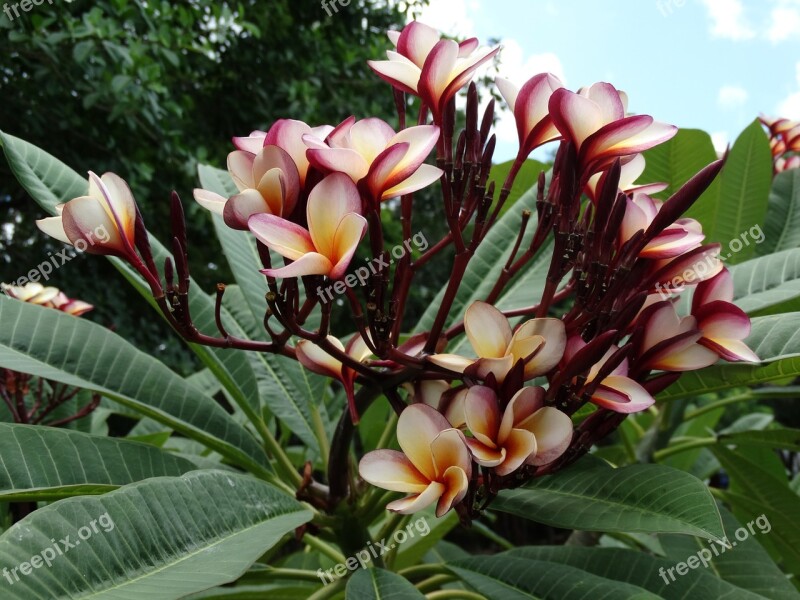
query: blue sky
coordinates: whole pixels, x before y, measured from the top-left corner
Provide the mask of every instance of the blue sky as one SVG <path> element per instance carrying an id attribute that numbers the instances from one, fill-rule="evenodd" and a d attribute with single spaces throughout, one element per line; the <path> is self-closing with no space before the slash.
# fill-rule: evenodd
<path id="1" fill-rule="evenodd" d="M 477 36 L 485 45 L 491 37 L 501 39 L 504 47 L 501 73 L 519 85 L 534 73 L 549 70 L 564 78 L 567 87 L 574 89 L 598 81 L 608 81 L 629 93 L 631 112 L 650 114 L 657 119 L 684 127 L 701 128 L 712 134 L 718 147 L 732 139 L 761 112 L 800 120 L 800 0 L 433 0 L 420 19 L 452 35 Z M 498 130 L 499 145 L 496 159 L 509 159 L 515 152 L 513 125 L 505 118 Z"/>

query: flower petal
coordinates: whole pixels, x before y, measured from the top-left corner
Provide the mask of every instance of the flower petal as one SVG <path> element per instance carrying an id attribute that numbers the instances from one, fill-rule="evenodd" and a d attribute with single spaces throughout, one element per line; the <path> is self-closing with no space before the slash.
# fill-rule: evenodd
<path id="1" fill-rule="evenodd" d="M 475 359 L 472 359 L 453 354 L 436 354 L 426 357 L 430 362 L 436 365 L 457 373 L 463 373 L 464 370 L 475 362 Z"/>
<path id="2" fill-rule="evenodd" d="M 467 473 L 471 473 L 471 467 L 472 463 L 471 456 L 466 444 L 466 439 L 462 432 L 453 428 L 442 430 L 431 443 L 428 450 L 432 456 L 437 480 L 441 480 L 447 470 L 453 466 L 459 467 Z M 427 406 L 425 405 L 413 405 L 416 406 Z"/>
<path id="3" fill-rule="evenodd" d="M 500 358 L 504 356 L 512 337 L 512 331 L 507 319 L 500 311 L 490 304 L 480 301 L 474 301 L 465 312 L 464 320 L 465 332 L 473 348 L 480 358 Z"/>
<path id="4" fill-rule="evenodd" d="M 580 150 L 581 146 L 586 139 L 601 128 L 604 123 L 601 108 L 591 100 L 561 87 L 553 93 L 549 101 L 549 111 L 558 130 L 575 145 L 576 150 Z"/>
<path id="5" fill-rule="evenodd" d="M 502 445 L 510 434 L 512 429 L 519 423 L 523 421 L 532 415 L 543 406 L 545 393 L 544 389 L 538 386 L 523 387 L 523 388 L 514 394 L 505 409 L 498 432 L 497 440 Z"/>
<path id="6" fill-rule="evenodd" d="M 258 214 L 272 214 L 272 209 L 258 190 L 252 189 L 246 189 L 230 198 L 223 207 L 223 218 L 227 226 L 238 230 L 248 230 L 248 221 L 251 216 Z"/>
<path id="7" fill-rule="evenodd" d="M 514 472 L 532 456 L 537 453 L 537 439 L 535 435 L 529 431 L 521 429 L 512 429 L 507 437 L 503 447 L 505 451 L 505 458 L 503 462 L 495 468 L 497 474 L 503 476 Z"/>
<path id="8" fill-rule="evenodd" d="M 572 420 L 563 412 L 553 407 L 542 407 L 534 415 L 522 423 L 518 428 L 528 430 L 536 436 L 537 453 L 527 461 L 536 466 L 547 464 L 559 457 L 569 447 L 573 434 Z"/>
<path id="9" fill-rule="evenodd" d="M 195 200 L 204 208 L 216 214 L 222 215 L 227 199 L 224 197 L 214 192 L 207 190 L 196 188 L 193 192 Z"/>
<path id="10" fill-rule="evenodd" d="M 334 378 L 341 379 L 342 373 L 342 363 L 317 345 L 307 340 L 300 340 L 296 346 L 296 352 L 298 361 L 305 367 L 315 373 Z M 341 350 L 345 350 L 339 340 L 333 336 L 328 335 L 326 339 Z"/>
<path id="11" fill-rule="evenodd" d="M 327 176 L 313 188 L 309 196 L 307 208 L 307 217 L 310 235 L 317 251 L 330 258 L 333 263 L 337 262 L 338 258 L 335 251 L 336 243 L 336 233 L 344 217 L 351 213 L 361 213 L 361 201 L 355 184 L 345 175 L 341 173 L 334 173 Z"/>
<path id="12" fill-rule="evenodd" d="M 316 252 L 309 252 L 290 264 L 280 268 L 262 269 L 260 272 L 270 277 L 282 278 L 299 277 L 310 275 L 329 275 L 332 271 L 334 267 L 328 258 Z"/>
<path id="13" fill-rule="evenodd" d="M 432 444 L 442 431 L 450 429 L 450 425 L 442 415 L 432 408 L 424 404 L 413 404 L 406 407 L 400 415 L 397 426 L 397 440 L 402 450 L 416 468 L 426 477 L 432 481 L 437 479 L 437 473 L 434 463 Z M 443 454 L 442 459 L 447 457 Z"/>
<path id="14" fill-rule="evenodd" d="M 61 216 L 64 231 L 71 244 L 75 245 L 81 239 L 87 246 L 86 252 L 96 254 L 102 253 L 101 249 L 106 248 L 120 254 L 126 254 L 127 246 L 117 229 L 117 225 L 101 202 L 93 196 L 86 196 L 72 199 L 64 206 Z M 108 240 L 101 243 L 93 237 L 97 231 L 103 231 L 107 234 Z"/>
<path id="15" fill-rule="evenodd" d="M 60 216 L 49 217 L 42 219 L 36 220 L 36 224 L 39 229 L 46 234 L 66 244 L 72 244 L 64 229 L 64 227 L 61 214 Z"/>
<path id="16" fill-rule="evenodd" d="M 239 190 L 242 191 L 246 189 L 255 188 L 257 183 L 254 179 L 253 174 L 253 164 L 256 157 L 248 152 L 238 150 L 228 154 L 227 163 L 228 170 L 234 182 Z"/>
<path id="17" fill-rule="evenodd" d="M 617 375 L 613 375 L 605 378 L 595 391 L 591 400 L 594 404 L 615 412 L 628 414 L 644 410 L 656 403 L 653 398 L 640 384 L 627 377 Z"/>
<path id="18" fill-rule="evenodd" d="M 430 482 L 415 468 L 403 453 L 395 450 L 380 449 L 368 453 L 362 458 L 359 464 L 359 474 L 366 481 L 383 489 L 408 493 L 422 493 L 428 488 Z"/>
<path id="19" fill-rule="evenodd" d="M 428 186 L 439 180 L 444 172 L 440 169 L 431 165 L 425 164 L 421 164 L 413 174 L 396 185 L 382 192 L 381 199 L 384 200 L 400 196 L 411 193 Z"/>
<path id="20" fill-rule="evenodd" d="M 474 437 L 484 445 L 490 448 L 496 447 L 497 434 L 501 418 L 497 395 L 492 389 L 484 386 L 472 386 L 468 391 L 465 400 L 464 408 L 467 427 Z"/>
<path id="21" fill-rule="evenodd" d="M 537 318 L 524 322 L 515 333 L 509 351 L 515 353 L 517 348 L 524 349 L 524 344 L 516 345 L 516 340 L 522 340 L 534 336 L 542 336 L 545 340 L 544 347 L 530 360 L 525 364 L 525 378 L 529 379 L 548 372 L 558 364 L 564 353 L 567 338 L 563 320 L 552 318 Z M 515 358 L 525 358 L 515 354 Z"/>
<path id="22" fill-rule="evenodd" d="M 330 258 L 333 267 L 329 275 L 331 279 L 339 279 L 343 277 L 355 253 L 359 243 L 365 234 L 368 225 L 366 219 L 360 215 L 355 213 L 351 213 L 344 216 L 340 223 L 334 235 L 333 254 Z"/>
<path id="23" fill-rule="evenodd" d="M 421 493 L 391 502 L 386 507 L 388 510 L 402 514 L 411 514 L 417 512 L 426 508 L 442 496 L 445 490 L 445 486 L 437 482 L 431 482 L 425 490 Z"/>
<path id="24" fill-rule="evenodd" d="M 456 504 L 460 502 L 466 495 L 469 485 L 469 477 L 466 471 L 456 466 L 452 466 L 446 470 L 442 478 L 445 488 L 437 503 L 436 514 L 437 518 L 441 518 Z"/>
<path id="25" fill-rule="evenodd" d="M 309 232 L 298 225 L 279 217 L 264 213 L 252 215 L 248 221 L 248 227 L 258 240 L 283 256 L 292 260 L 296 260 L 311 252 L 316 252 Z"/>

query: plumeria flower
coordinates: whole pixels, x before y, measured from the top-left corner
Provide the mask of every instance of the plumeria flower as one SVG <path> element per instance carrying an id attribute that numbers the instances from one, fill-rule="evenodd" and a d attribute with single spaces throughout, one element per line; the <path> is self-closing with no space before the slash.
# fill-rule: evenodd
<path id="1" fill-rule="evenodd" d="M 248 230 L 248 218 L 255 214 L 269 214 L 279 216 L 289 216 L 295 207 L 300 191 L 300 182 L 298 170 L 292 158 L 287 152 L 275 145 L 265 145 L 255 154 L 240 149 L 229 153 L 227 163 L 229 173 L 240 192 L 227 199 L 214 192 L 201 189 L 194 189 L 194 198 L 205 208 L 221 215 L 228 226 L 234 229 Z"/>
<path id="2" fill-rule="evenodd" d="M 459 427 L 465 426 L 472 435 L 466 442 L 476 462 L 482 466 L 493 467 L 498 475 L 504 476 L 513 473 L 524 464 L 539 465 L 548 464 L 563 454 L 570 444 L 573 434 L 573 428 L 571 418 L 557 408 L 544 406 L 544 389 L 540 387 L 524 387 L 513 396 L 502 415 L 496 394 L 492 389 L 484 386 L 472 386 L 467 392 L 456 399 L 450 414 L 460 414 L 464 417 L 450 424 Z"/>
<path id="3" fill-rule="evenodd" d="M 769 117 L 762 114 L 759 119 L 770 131 L 771 135 L 779 135 L 787 132 L 795 127 L 800 126 L 800 122 L 799 122 L 784 118 Z"/>
<path id="4" fill-rule="evenodd" d="M 380 449 L 368 453 L 360 460 L 359 471 L 362 478 L 373 485 L 388 490 L 408 493 L 408 497 L 388 503 L 387 509 L 404 514 L 409 514 L 419 511 L 436 502 L 436 516 L 441 517 L 466 496 L 472 471 L 472 461 L 463 434 L 451 426 L 441 414 L 426 404 L 412 404 L 405 408 L 398 419 L 397 430 L 397 440 L 403 452 L 386 449 Z"/>
<path id="5" fill-rule="evenodd" d="M 642 154 L 636 154 L 629 160 L 621 165 L 618 189 L 624 193 L 630 195 L 637 193 L 650 194 L 654 194 L 662 191 L 668 187 L 668 183 L 637 184 L 636 182 L 643 173 L 646 166 L 646 160 Z M 586 195 L 594 202 L 596 202 L 598 191 L 603 188 L 603 183 L 607 173 L 605 170 L 604 172 L 594 174 L 589 180 L 586 186 Z"/>
<path id="6" fill-rule="evenodd" d="M 778 173 L 791 169 L 795 169 L 800 168 L 800 155 L 796 155 L 788 158 L 778 158 L 775 163 L 775 172 Z"/>
<path id="7" fill-rule="evenodd" d="M 711 278 L 718 274 L 724 267 L 719 257 L 721 246 L 717 243 L 699 247 L 686 251 L 674 258 L 667 258 L 653 261 L 651 280 L 654 284 L 654 291 L 669 294 L 682 291 L 686 285 L 694 285 Z"/>
<path id="8" fill-rule="evenodd" d="M 439 179 L 443 173 L 441 169 L 423 163 L 438 140 L 439 127 L 428 125 L 410 127 L 397 133 L 385 122 L 377 118 L 369 118 L 358 121 L 353 117 L 349 117 L 334 129 L 324 142 L 313 136 L 302 137 L 308 147 L 307 156 L 311 163 L 323 172 L 339 172 L 347 174 L 355 183 L 362 182 L 372 199 L 376 202 L 410 193 L 426 186 Z"/>
<path id="9" fill-rule="evenodd" d="M 280 119 L 272 125 L 268 132 L 254 131 L 247 137 L 234 137 L 233 142 L 237 149 L 256 155 L 264 145 L 275 145 L 288 153 L 296 165 L 301 187 L 305 186 L 309 165 L 306 155 L 307 146 L 303 141 L 303 136 L 310 136 L 323 141 L 334 128 L 329 125 L 312 127 L 301 121 L 290 119 Z"/>
<path id="10" fill-rule="evenodd" d="M 646 244 L 640 253 L 641 258 L 654 259 L 664 259 L 676 257 L 700 246 L 705 237 L 702 231 L 702 225 L 694 219 L 688 218 L 682 218 L 666 228 Z M 646 231 L 662 207 L 664 202 L 652 198 L 643 192 L 637 192 L 627 199 L 627 204 L 624 217 L 619 230 L 618 240 L 620 247 L 639 231 Z"/>
<path id="11" fill-rule="evenodd" d="M 698 285 L 692 299 L 692 314 L 697 321 L 697 327 L 703 333 L 698 343 L 715 352 L 722 358 L 729 361 L 759 362 L 759 357 L 742 341 L 750 335 L 751 325 L 749 317 L 738 307 L 732 304 L 734 293 L 732 275 L 725 269 L 714 277 Z"/>
<path id="12" fill-rule="evenodd" d="M 422 379 L 403 384 L 409 395 L 410 402 L 417 403 L 424 403 L 438 410 L 441 408 L 441 402 L 443 394 L 451 389 L 451 383 L 445 380 Z"/>
<path id="13" fill-rule="evenodd" d="M 800 123 L 795 123 L 793 128 L 785 132 L 783 135 L 786 145 L 786 151 L 800 152 Z"/>
<path id="14" fill-rule="evenodd" d="M 329 354 L 312 341 L 302 340 L 296 344 L 296 354 L 299 362 L 312 372 L 339 380 L 344 387 L 353 422 L 357 423 L 359 419 L 354 400 L 354 385 L 357 374 L 355 370 Z M 373 353 L 359 333 L 351 338 L 346 347 L 334 336 L 328 335 L 327 339 L 332 345 L 349 355 L 356 361 L 361 363 Z"/>
<path id="15" fill-rule="evenodd" d="M 501 48 L 480 48 L 477 38 L 471 38 L 460 43 L 442 38 L 438 31 L 415 20 L 406 26 L 401 32 L 389 31 L 389 38 L 396 47 L 396 51 L 387 51 L 388 61 L 368 61 L 369 65 L 377 75 L 399 90 L 418 96 L 432 111 L 435 123 L 440 123 L 446 105 L 462 87 L 468 84 L 477 68 L 492 58 Z"/>
<path id="16" fill-rule="evenodd" d="M 564 86 L 556 76 L 549 73 L 541 73 L 531 78 L 519 89 L 507 79 L 497 77 L 494 82 L 514 115 L 519 139 L 519 151 L 518 156 L 526 157 L 536 148 L 550 141 L 560 138 L 561 134 L 555 126 L 549 113 L 549 100 L 555 90 Z"/>
<path id="17" fill-rule="evenodd" d="M 627 98 L 609 83 L 597 83 L 576 93 L 563 88 L 556 90 L 551 97 L 549 103 L 550 113 L 557 128 L 574 146 L 585 177 L 606 169 L 615 158 L 639 153 L 670 139 L 678 132 L 676 127 L 656 121 L 650 116 L 644 115 L 625 116 Z"/>
<path id="18" fill-rule="evenodd" d="M 526 380 L 548 372 L 561 360 L 566 342 L 566 336 L 563 320 L 552 318 L 539 318 L 526 321 L 513 332 L 507 318 L 492 305 L 477 300 L 466 310 L 464 320 L 466 335 L 479 358 L 473 359 L 453 354 L 435 354 L 427 357 L 432 363 L 458 373 L 468 372 L 484 380 L 491 372 L 499 384 L 519 360 L 524 362 L 524 376 Z"/>
<path id="19" fill-rule="evenodd" d="M 702 335 L 698 327 L 697 319 L 693 316 L 679 317 L 672 302 L 664 301 L 653 305 L 639 317 L 644 324 L 644 334 L 640 351 L 640 360 L 643 368 L 677 372 L 701 369 L 717 362 L 718 356 L 716 352 L 698 343 Z"/>
<path id="20" fill-rule="evenodd" d="M 9 296 L 21 301 L 59 310 L 74 316 L 79 316 L 93 309 L 93 305 L 87 303 L 76 299 L 71 299 L 68 297 L 56 287 L 44 287 L 41 283 L 30 282 L 22 286 L 1 285 L 2 291 Z"/>
<path id="21" fill-rule="evenodd" d="M 253 215 L 249 220 L 249 228 L 262 243 L 279 254 L 295 262 L 281 268 L 270 268 L 260 271 L 270 277 L 296 277 L 308 275 L 325 275 L 335 280 L 343 277 L 359 243 L 367 229 L 367 221 L 360 215 L 361 201 L 354 183 L 344 174 L 336 173 L 328 176 L 315 186 L 308 197 L 307 212 L 308 230 L 283 218 L 265 213 Z"/>
<path id="22" fill-rule="evenodd" d="M 627 357 L 597 385 L 590 399 L 596 405 L 618 413 L 632 413 L 642 411 L 653 405 L 656 401 L 640 384 L 628 377 L 629 366 Z M 587 386 L 596 380 L 600 370 L 614 353 L 620 349 L 616 346 L 612 346 L 599 362 L 592 366 L 584 381 Z M 587 345 L 578 334 L 569 339 L 565 352 L 563 362 L 567 363 L 583 348 Z"/>
<path id="23" fill-rule="evenodd" d="M 135 251 L 135 227 L 137 211 L 135 200 L 126 182 L 116 174 L 108 172 L 99 177 L 90 170 L 89 175 L 88 195 L 76 198 L 55 207 L 58 215 L 35 221 L 37 226 L 45 233 L 61 241 L 93 254 L 112 255 L 138 260 Z"/>

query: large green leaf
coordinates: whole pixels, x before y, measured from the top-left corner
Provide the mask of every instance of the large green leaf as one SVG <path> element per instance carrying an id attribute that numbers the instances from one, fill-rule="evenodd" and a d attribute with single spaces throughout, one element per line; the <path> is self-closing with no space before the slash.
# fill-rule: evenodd
<path id="1" fill-rule="evenodd" d="M 320 441 L 317 437 L 319 429 L 310 403 L 320 401 L 326 380 L 302 367 L 297 361 L 274 354 L 258 353 L 250 356 L 257 379 L 261 398 L 273 414 L 279 418 L 308 446 L 315 452 L 319 451 Z M 213 215 L 214 227 L 250 313 L 248 321 L 257 325 L 263 321 L 266 305 L 265 296 L 267 289 L 265 278 L 258 272 L 261 267 L 253 236 L 227 227 L 218 215 Z M 236 193 L 236 188 L 227 172 L 202 164 L 199 168 L 200 181 L 203 187 L 227 197 Z M 263 326 L 258 333 L 245 328 L 249 335 L 263 337 Z M 241 314 L 242 309 L 231 311 Z"/>
<path id="2" fill-rule="evenodd" d="M 268 462 L 265 453 L 253 437 L 210 397 L 205 395 L 160 362 L 138 349 L 116 334 L 94 323 L 51 309 L 25 303 L 3 296 L 0 300 L 0 321 L 4 324 L 0 331 L 0 366 L 102 393 L 108 397 L 209 446 L 235 462 L 257 472 L 265 473 Z"/>
<path id="3" fill-rule="evenodd" d="M 639 180 L 646 183 L 659 182 L 669 183 L 668 188 L 655 196 L 665 199 L 672 195 L 694 175 L 709 164 L 718 159 L 710 135 L 704 131 L 693 129 L 682 129 L 670 140 L 656 146 L 644 152 L 646 163 L 646 168 Z M 714 193 L 714 188 L 719 183 L 715 181 L 706 193 Z"/>
<path id="4" fill-rule="evenodd" d="M 606 579 L 628 583 L 646 590 L 665 600 L 689 600 L 702 599 L 727 600 L 757 600 L 770 597 L 746 591 L 714 576 L 712 571 L 703 570 L 701 562 L 699 568 L 688 570 L 684 576 L 675 573 L 676 561 L 652 556 L 638 551 L 613 548 L 589 548 L 573 546 L 538 546 L 518 548 L 503 555 L 527 560 L 540 561 L 569 566 Z M 696 550 L 680 557 L 685 562 Z M 800 597 L 786 595 L 786 599 Z"/>
<path id="5" fill-rule="evenodd" d="M 791 169 L 775 176 L 769 198 L 767 212 L 763 227 L 765 239 L 756 249 L 756 255 L 765 255 L 787 249 L 800 247 L 800 169 Z"/>
<path id="6" fill-rule="evenodd" d="M 710 539 L 721 538 L 724 534 L 719 514 L 712 496 L 704 484 L 690 474 L 664 466 L 639 464 L 617 468 L 593 457 L 587 457 L 571 467 L 556 474 L 535 479 L 523 487 L 502 492 L 491 506 L 495 509 L 553 526 L 587 531 L 668 532 L 691 534 Z"/>
<path id="7" fill-rule="evenodd" d="M 715 392 L 738 387 L 746 387 L 761 383 L 789 378 L 800 375 L 800 313 L 790 313 L 781 315 L 753 318 L 751 335 L 746 340 L 748 344 L 762 360 L 762 364 L 720 364 L 696 371 L 684 372 L 678 381 L 657 396 L 659 400 L 672 400 L 697 396 L 704 393 Z"/>
<path id="8" fill-rule="evenodd" d="M 347 583 L 346 600 L 422 600 L 426 597 L 420 592 L 406 579 L 389 571 L 378 568 L 361 569 L 354 573 Z"/>
<path id="9" fill-rule="evenodd" d="M 769 535 L 771 541 L 779 551 L 787 569 L 800 578 L 800 503 L 795 493 L 782 481 L 761 469 L 758 464 L 721 445 L 713 446 L 712 450 L 724 469 L 742 492 L 738 494 L 727 492 L 724 498 L 749 519 L 755 519 L 762 515 L 766 516 L 771 527 Z"/>
<path id="10" fill-rule="evenodd" d="M 7 570 L 10 585 L 4 585 L 3 598 L 10 600 L 94 599 L 127 600 L 146 598 L 153 600 L 171 600 L 237 579 L 254 561 L 288 532 L 309 521 L 312 514 L 292 498 L 277 491 L 274 487 L 249 476 L 217 471 L 195 471 L 177 478 L 163 477 L 129 485 L 102 496 L 74 498 L 60 501 L 34 512 L 0 536 L 0 568 Z M 48 557 L 52 554 L 49 565 L 38 560 L 38 567 L 31 569 L 36 556 Z"/>
<path id="11" fill-rule="evenodd" d="M 659 600 L 660 597 L 640 587 L 619 581 L 604 578 L 568 565 L 517 557 L 504 554 L 490 557 L 475 557 L 457 561 L 448 567 L 468 584 L 490 600 L 586 600 L 590 598 L 602 598 L 606 600 Z"/>
<path id="12" fill-rule="evenodd" d="M 719 507 L 728 541 L 736 541 L 736 547 L 720 542 L 711 542 L 690 536 L 676 535 L 660 535 L 659 540 L 666 553 L 666 558 L 672 565 L 682 562 L 699 553 L 705 558 L 709 573 L 714 574 L 720 580 L 738 588 L 772 600 L 800 600 L 800 592 L 793 586 L 757 540 L 763 539 L 758 526 L 754 527 L 755 534 L 743 541 L 735 539 L 735 533 L 741 526 L 734 516 L 723 507 Z M 698 597 L 716 598 L 715 594 L 703 594 Z M 678 578 L 681 581 L 693 572 Z M 672 582 L 670 588 L 678 583 Z"/>
<path id="13" fill-rule="evenodd" d="M 177 476 L 196 469 L 193 463 L 147 444 L 49 427 L 1 423 L 0 428 L 0 501 L 53 500 L 77 495 L 105 493 L 120 486 L 159 476 Z"/>
<path id="14" fill-rule="evenodd" d="M 529 159 L 524 161 L 515 178 L 507 199 L 499 215 L 503 215 L 509 210 L 513 208 L 517 200 L 525 193 L 536 185 L 541 172 L 547 172 L 552 166 L 532 159 Z M 515 161 L 516 160 L 512 159 L 492 166 L 488 182 L 494 182 L 497 190 L 501 189 Z"/>
<path id="15" fill-rule="evenodd" d="M 730 270 L 734 281 L 734 303 L 747 313 L 751 313 L 775 306 L 800 297 L 800 248 L 783 251 L 757 258 L 732 266 Z"/>
<path id="16" fill-rule="evenodd" d="M 714 185 L 687 211 L 686 216 L 696 218 L 702 225 L 708 241 L 719 242 L 723 245 L 722 257 L 732 264 L 740 262 L 754 255 L 756 245 L 749 235 L 750 229 L 763 223 L 766 213 L 768 197 L 772 181 L 772 157 L 767 137 L 759 121 L 755 120 L 742 133 L 733 145 L 721 174 L 719 185 Z M 731 241 L 738 239 L 741 249 L 730 245 Z"/>
<path id="17" fill-rule="evenodd" d="M 87 181 L 62 162 L 32 144 L 0 131 L 0 142 L 12 171 L 22 185 L 39 205 L 51 214 L 56 214 L 55 206 L 87 193 Z M 238 350 L 214 348 L 189 344 L 191 348 L 220 381 L 237 404 L 252 419 L 258 418 L 257 404 L 258 392 L 256 379 L 246 354 Z M 189 295 L 192 318 L 199 330 L 211 334 L 216 332 L 214 302 L 192 280 Z M 122 260 L 112 257 L 108 258 L 143 297 L 155 307 L 150 290 L 138 274 Z M 150 242 L 156 264 L 162 265 L 170 253 L 151 235 Z M 238 329 L 228 313 L 223 310 L 221 315 L 224 324 L 232 334 L 239 334 Z"/>

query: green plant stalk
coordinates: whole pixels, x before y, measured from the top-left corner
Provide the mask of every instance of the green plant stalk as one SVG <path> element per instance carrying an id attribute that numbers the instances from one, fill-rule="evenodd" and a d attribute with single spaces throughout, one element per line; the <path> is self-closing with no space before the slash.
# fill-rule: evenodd
<path id="1" fill-rule="evenodd" d="M 320 459 L 323 464 L 327 464 L 329 459 L 329 447 L 330 445 L 323 421 L 317 405 L 313 403 L 311 405 L 311 413 L 313 430 L 319 444 L 320 450 Z"/>
<path id="2" fill-rule="evenodd" d="M 388 551 L 385 560 L 386 564 L 390 569 L 393 565 L 399 550 L 400 544 L 394 544 L 392 548 Z M 392 533 L 397 530 L 403 529 L 411 519 L 413 515 L 402 515 L 402 517 L 396 524 L 396 526 Z"/>
<path id="3" fill-rule="evenodd" d="M 479 521 L 473 521 L 472 526 L 476 532 L 503 548 L 507 550 L 511 550 L 515 548 L 514 544 L 502 537 L 485 524 Z"/>
<path id="4" fill-rule="evenodd" d="M 324 586 L 309 596 L 307 600 L 324 600 L 336 596 L 345 587 L 346 579 L 338 579 L 338 580 L 330 584 Z"/>
<path id="5" fill-rule="evenodd" d="M 718 440 L 715 438 L 699 438 L 656 451 L 653 456 L 654 460 L 659 461 L 670 456 L 693 449 L 714 445 Z"/>
<path id="6" fill-rule="evenodd" d="M 751 391 L 745 393 L 733 396 L 714 402 L 708 404 L 686 413 L 684 417 L 685 422 L 692 419 L 722 407 L 732 404 L 757 398 Z"/>
<path id="7" fill-rule="evenodd" d="M 254 424 L 259 432 L 264 442 L 264 446 L 268 455 L 273 456 L 276 461 L 276 469 L 295 486 L 294 489 L 282 482 L 282 487 L 286 488 L 293 495 L 302 482 L 302 477 L 292 464 L 290 460 L 279 443 L 266 425 L 263 419 L 256 417 Z"/>
<path id="8" fill-rule="evenodd" d="M 484 596 L 477 593 L 464 590 L 448 589 L 450 590 L 437 590 L 426 595 L 426 598 L 430 600 L 486 600 Z"/>
<path id="9" fill-rule="evenodd" d="M 314 549 L 319 551 L 333 560 L 337 563 L 346 563 L 346 558 L 342 553 L 326 542 L 310 534 L 306 533 L 303 537 L 303 540 L 306 545 Z"/>
<path id="10" fill-rule="evenodd" d="M 424 593 L 434 590 L 444 584 L 457 580 L 455 576 L 451 574 L 442 574 L 438 575 L 435 575 L 416 584 L 415 588 Z"/>
<path id="11" fill-rule="evenodd" d="M 433 563 L 431 564 L 422 564 L 411 566 L 399 571 L 398 574 L 410 580 L 425 578 L 435 575 L 446 574 L 451 574 L 443 563 Z"/>
<path id="12" fill-rule="evenodd" d="M 398 513 L 392 513 L 389 517 L 384 525 L 375 536 L 375 540 L 381 540 L 393 534 L 397 527 L 404 519 L 405 515 Z"/>
<path id="13" fill-rule="evenodd" d="M 319 575 L 314 571 L 286 568 L 267 568 L 252 572 L 247 573 L 242 577 L 251 583 L 262 582 L 268 582 L 281 579 L 300 581 L 320 582 Z"/>

